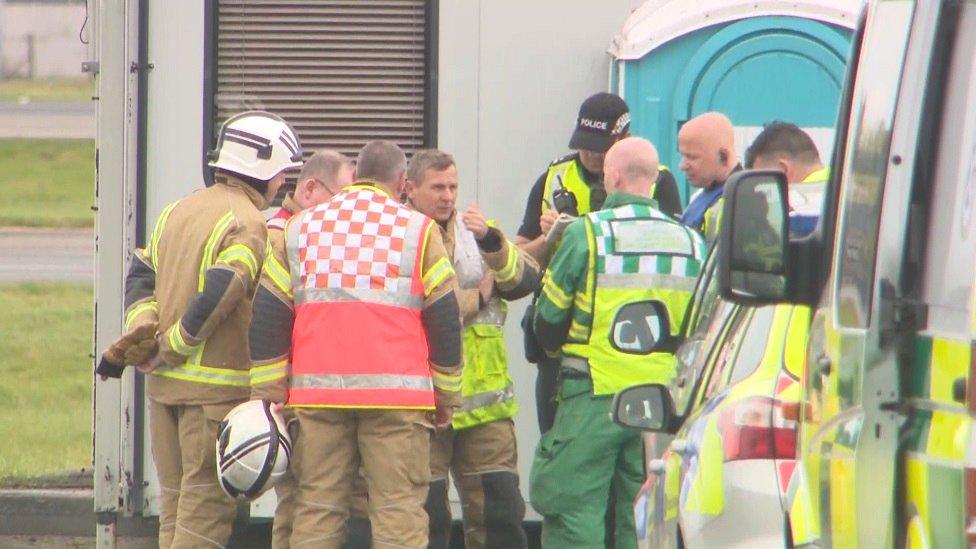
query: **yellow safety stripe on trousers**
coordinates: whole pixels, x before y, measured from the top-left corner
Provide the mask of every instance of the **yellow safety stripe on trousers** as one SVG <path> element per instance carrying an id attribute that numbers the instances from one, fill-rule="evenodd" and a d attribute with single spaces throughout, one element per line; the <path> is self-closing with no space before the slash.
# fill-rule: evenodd
<path id="1" fill-rule="evenodd" d="M 163 209 L 152 232 L 148 249 L 148 253 L 154 272 L 158 267 L 158 251 L 159 241 L 165 225 L 171 212 L 179 202 L 173 202 Z"/>
<path id="2" fill-rule="evenodd" d="M 293 297 L 290 272 L 271 254 L 267 255 L 263 271 L 279 290 L 283 292 L 290 300 Z"/>
<path id="3" fill-rule="evenodd" d="M 257 258 L 253 251 L 244 244 L 235 244 L 220 252 L 215 263 L 230 263 L 236 261 L 244 264 L 247 268 L 252 280 L 256 279 L 258 272 Z"/>
<path id="4" fill-rule="evenodd" d="M 446 374 L 432 369 L 431 371 L 433 384 L 435 387 L 444 391 L 453 392 L 461 391 L 462 379 L 460 374 Z"/>
<path id="5" fill-rule="evenodd" d="M 454 273 L 453 267 L 447 257 L 442 257 L 423 275 L 422 280 L 424 287 L 425 295 L 430 295 L 432 290 Z"/>
<path id="6" fill-rule="evenodd" d="M 131 327 L 132 322 L 140 315 L 146 312 L 152 312 L 158 314 L 158 303 L 154 300 L 150 300 L 135 305 L 127 312 L 125 322 L 125 329 L 128 331 Z"/>
<path id="7" fill-rule="evenodd" d="M 184 356 L 191 356 L 197 349 L 198 345 L 191 345 L 186 342 L 181 332 L 181 324 L 178 320 L 167 332 L 166 337 L 171 348 L 176 352 Z"/>
<path id="8" fill-rule="evenodd" d="M 212 266 L 214 262 L 214 254 L 218 246 L 231 222 L 235 219 L 233 212 L 228 212 L 220 218 L 212 230 L 210 234 L 204 250 L 204 255 L 199 268 L 198 281 L 198 292 L 202 292 L 204 288 L 206 270 Z"/>
<path id="9" fill-rule="evenodd" d="M 253 367 L 249 370 L 250 382 L 252 386 L 284 378 L 287 376 L 288 359 L 284 359 L 273 363 L 261 366 Z"/>
<path id="10" fill-rule="evenodd" d="M 156 375 L 188 381 L 217 385 L 247 387 L 251 385 L 249 371 L 210 367 L 186 363 L 177 367 L 162 366 L 151 372 Z"/>
<path id="11" fill-rule="evenodd" d="M 510 242 L 507 242 L 508 246 L 508 252 L 505 265 L 501 270 L 497 271 L 496 277 L 496 281 L 500 283 L 506 283 L 515 279 L 517 272 L 517 252 L 514 245 Z"/>
<path id="12" fill-rule="evenodd" d="M 550 272 L 548 269 L 543 278 L 543 293 L 557 308 L 564 310 L 568 309 L 573 301 L 571 297 L 564 292 L 556 283 L 551 280 Z"/>

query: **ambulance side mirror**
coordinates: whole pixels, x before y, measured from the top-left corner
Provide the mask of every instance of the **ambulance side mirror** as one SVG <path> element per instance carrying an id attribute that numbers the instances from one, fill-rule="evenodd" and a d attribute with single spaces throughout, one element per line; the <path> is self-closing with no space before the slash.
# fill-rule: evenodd
<path id="1" fill-rule="evenodd" d="M 789 230 L 787 182 L 783 173 L 775 170 L 756 170 L 739 172 L 730 177 L 725 186 L 723 211 L 719 232 L 719 290 L 723 298 L 736 303 L 747 305 L 773 304 L 785 301 L 788 297 L 789 245 L 788 240 Z"/>
<path id="2" fill-rule="evenodd" d="M 644 384 L 626 388 L 615 395 L 611 407 L 613 420 L 620 426 L 648 431 L 674 433 L 680 424 L 676 415 L 672 398 L 667 388 L 660 384 Z"/>

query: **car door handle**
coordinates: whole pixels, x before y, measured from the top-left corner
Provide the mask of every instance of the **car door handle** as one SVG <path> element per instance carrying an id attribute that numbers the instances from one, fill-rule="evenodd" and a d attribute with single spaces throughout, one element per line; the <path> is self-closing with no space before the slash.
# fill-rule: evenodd
<path id="1" fill-rule="evenodd" d="M 687 442 L 685 439 L 674 439 L 670 444 L 670 449 L 676 453 L 684 455 L 688 451 Z"/>
<path id="2" fill-rule="evenodd" d="M 821 353 L 816 360 L 817 365 L 822 376 L 829 376 L 832 370 L 832 362 L 828 356 L 824 353 Z"/>
<path id="3" fill-rule="evenodd" d="M 647 465 L 647 470 L 648 474 L 660 475 L 665 472 L 666 464 L 663 459 L 654 459 L 649 461 Z"/>

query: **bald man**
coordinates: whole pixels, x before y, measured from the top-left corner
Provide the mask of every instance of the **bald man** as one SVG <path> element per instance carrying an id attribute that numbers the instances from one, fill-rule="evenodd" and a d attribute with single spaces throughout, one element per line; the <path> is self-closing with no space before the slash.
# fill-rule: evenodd
<path id="1" fill-rule="evenodd" d="M 678 148 L 682 158 L 680 168 L 686 175 L 689 184 L 697 189 L 681 218 L 681 222 L 701 232 L 709 243 L 713 241 L 717 235 L 721 204 L 725 181 L 734 172 L 742 169 L 735 152 L 733 125 L 727 116 L 717 112 L 707 112 L 690 120 L 683 125 L 678 136 Z"/>
<path id="2" fill-rule="evenodd" d="M 604 185 L 608 195 L 603 209 L 581 217 L 567 227 L 543 281 L 543 290 L 536 304 L 534 326 L 539 343 L 550 354 L 560 356 L 558 411 L 553 428 L 543 435 L 535 453 L 530 480 L 532 506 L 543 516 L 543 547 L 603 547 L 605 540 L 614 539 L 616 548 L 636 547 L 633 501 L 644 478 L 641 433 L 614 425 L 609 414 L 613 395 L 625 387 L 645 383 L 669 383 L 676 372 L 675 351 L 693 288 L 708 249 L 700 235 L 661 212 L 648 194 L 658 175 L 658 155 L 652 143 L 640 138 L 624 138 L 609 149 L 604 160 Z M 607 501 L 613 484 L 614 533 L 606 532 Z"/>

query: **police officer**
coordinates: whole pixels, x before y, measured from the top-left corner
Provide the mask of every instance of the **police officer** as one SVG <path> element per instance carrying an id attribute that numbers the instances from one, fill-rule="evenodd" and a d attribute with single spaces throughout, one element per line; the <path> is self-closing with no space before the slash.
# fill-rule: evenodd
<path id="1" fill-rule="evenodd" d="M 667 383 L 677 371 L 674 354 L 687 307 L 706 252 L 701 236 L 659 211 L 649 192 L 657 177 L 658 156 L 650 141 L 629 137 L 614 145 L 606 154 L 604 185 L 609 194 L 603 209 L 580 218 L 567 227 L 549 267 L 535 313 L 536 336 L 546 351 L 560 356 L 559 406 L 553 428 L 542 436 L 536 451 L 530 478 L 531 502 L 544 518 L 542 544 L 547 547 L 602 547 L 607 536 L 605 525 L 611 482 L 615 499 L 615 546 L 633 548 L 636 544 L 632 502 L 644 478 L 641 434 L 614 425 L 610 417 L 611 396 L 627 386 L 652 382 Z"/>
<path id="2" fill-rule="evenodd" d="M 462 500 L 465 540 L 467 549 L 487 547 L 516 549 L 528 545 L 522 526 L 525 506 L 519 487 L 516 441 L 513 419 L 518 409 L 505 348 L 503 331 L 507 309 L 503 300 L 520 299 L 538 288 L 539 270 L 533 259 L 507 240 L 500 230 L 490 225 L 478 207 L 472 204 L 460 215 L 456 209 L 458 182 L 457 168 L 451 155 L 439 150 L 422 150 L 413 155 L 408 172 L 408 198 L 413 207 L 436 221 L 442 230 L 444 244 L 458 277 L 461 315 L 464 320 L 464 370 L 462 374 L 462 405 L 453 417 L 452 428 L 433 435 L 431 451 L 431 482 L 426 507 L 430 520 L 430 547 L 447 549 L 450 540 L 451 516 L 448 504 L 448 471 L 452 474 Z"/>
<path id="3" fill-rule="evenodd" d="M 577 216 L 601 209 L 606 195 L 603 185 L 603 171 L 604 155 L 612 144 L 630 134 L 630 116 L 628 106 L 619 96 L 602 92 L 588 97 L 580 107 L 575 128 L 568 146 L 576 151 L 553 161 L 532 187 L 524 215 L 515 242 L 536 258 L 540 265 L 544 268 L 550 253 L 545 237 L 560 212 Z M 532 347 L 531 322 L 523 322 L 523 328 L 527 329 L 526 344 L 527 359 L 537 364 L 539 369 L 536 385 L 536 405 L 540 431 L 545 432 L 552 424 L 555 413 L 553 394 L 558 364 Z M 658 201 L 661 211 L 677 216 L 681 211 L 680 199 L 673 175 L 667 169 L 660 169 L 658 178 L 647 191 Z"/>
<path id="4" fill-rule="evenodd" d="M 226 120 L 210 165 L 216 169 L 215 184 L 167 206 L 160 215 L 145 249 L 136 251 L 126 282 L 126 329 L 157 323 L 159 352 L 139 368 L 148 375 L 151 445 L 161 488 L 159 546 L 167 548 L 226 545 L 236 513 L 236 503 L 218 488 L 214 446 L 218 425 L 230 409 L 249 398 L 250 363 L 246 341 L 253 297 L 267 248 L 267 231 L 262 213 L 284 180 L 286 169 L 301 165 L 301 150 L 296 132 L 282 119 L 268 112 L 248 111 Z"/>
<path id="5" fill-rule="evenodd" d="M 713 242 L 717 236 L 725 181 L 733 173 L 742 169 L 738 161 L 734 146 L 734 129 L 730 120 L 723 114 L 716 112 L 707 112 L 688 121 L 681 128 L 678 135 L 678 146 L 681 159 L 680 169 L 685 172 L 689 184 L 698 189 L 691 199 L 681 218 L 681 222 L 703 234 L 709 243 Z"/>

